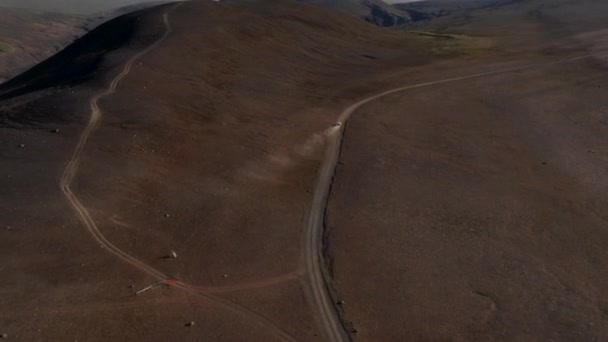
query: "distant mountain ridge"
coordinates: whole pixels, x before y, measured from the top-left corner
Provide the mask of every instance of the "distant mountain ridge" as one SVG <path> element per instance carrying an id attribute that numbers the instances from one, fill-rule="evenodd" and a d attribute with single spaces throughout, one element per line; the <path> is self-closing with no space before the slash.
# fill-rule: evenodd
<path id="1" fill-rule="evenodd" d="M 326 6 L 345 13 L 357 16 L 369 22 L 378 26 L 387 27 L 399 26 L 404 25 L 410 22 L 429 18 L 431 17 L 420 11 L 412 10 L 402 10 L 392 6 L 380 0 L 301 0 L 303 1 Z"/>

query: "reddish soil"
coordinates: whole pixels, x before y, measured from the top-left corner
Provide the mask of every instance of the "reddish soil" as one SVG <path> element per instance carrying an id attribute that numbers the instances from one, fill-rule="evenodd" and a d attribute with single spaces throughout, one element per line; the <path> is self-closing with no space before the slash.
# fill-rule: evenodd
<path id="1" fill-rule="evenodd" d="M 11 227 L 0 242 L 4 261 L 1 307 L 10 307 L 20 315 L 3 310 L 1 327 L 16 338 L 26 340 L 64 336 L 80 340 L 122 339 L 127 340 L 269 340 L 277 338 L 267 324 L 273 325 L 299 340 L 317 340 L 321 334 L 310 316 L 300 283 L 301 234 L 323 145 L 319 133 L 334 121 L 336 113 L 360 94 L 374 92 L 377 85 L 363 82 L 398 66 L 428 64 L 428 43 L 416 36 L 400 32 L 386 31 L 318 6 L 281 2 L 220 4 L 201 2 L 186 3 L 169 13 L 173 31 L 163 43 L 136 63 L 113 95 L 102 100 L 103 122 L 87 144 L 73 188 L 105 235 L 115 245 L 144 262 L 191 285 L 206 287 L 238 287 L 235 291 L 215 294 L 246 308 L 238 313 L 217 302 L 169 288 L 134 297 L 134 291 L 156 282 L 99 247 L 79 221 L 58 188 L 58 181 L 89 115 L 89 100 L 111 82 L 127 59 L 157 39 L 163 32 L 162 14 L 170 7 L 163 7 L 122 18 L 93 32 L 101 39 L 84 38 L 72 48 L 0 88 L 0 96 L 10 97 L 2 103 L 3 177 L 3 187 L 8 190 L 1 203 L 7 214 L 1 224 Z M 114 27 L 132 34 L 121 39 Z M 177 259 L 164 258 L 173 249 L 179 254 Z M 257 315 L 267 320 L 261 327 Z M 197 323 L 191 327 L 184 326 L 189 320 Z M 266 288 L 248 288 L 268 283 Z M 356 91 L 346 89 L 358 84 Z"/>
<path id="2" fill-rule="evenodd" d="M 166 286 L 135 297 L 133 292 L 157 282 L 97 245 L 60 191 L 59 179 L 90 116 L 90 99 L 107 88 L 129 58 L 158 39 L 165 32 L 162 17 L 170 5 L 143 11 L 113 21 L 33 71 L 0 88 L 0 183 L 0 261 L 0 332 L 16 340 L 277 341 L 277 328 L 301 342 L 323 340 L 307 303 L 301 280 L 302 233 L 323 145 L 322 131 L 333 123 L 343 108 L 364 97 L 393 87 L 576 55 L 602 40 L 593 22 L 568 34 L 577 44 L 535 40 L 560 34 L 542 25 L 525 27 L 525 32 L 533 32 L 530 45 L 517 45 L 512 35 L 494 37 L 505 49 L 437 57 L 434 40 L 397 30 L 384 30 L 318 6 L 286 1 L 227 3 L 192 1 L 169 12 L 172 31 L 165 41 L 138 61 L 113 94 L 100 102 L 103 120 L 87 144 L 73 188 L 107 239 L 124 251 L 163 272 L 204 290 L 194 293 Z M 601 293 L 608 279 L 605 265 L 607 185 L 601 174 L 607 168 L 605 68 L 600 59 L 461 82 L 394 95 L 366 106 L 349 122 L 328 212 L 328 257 L 332 260 L 335 295 L 344 300 L 344 317 L 360 332 L 353 336 L 362 340 L 606 340 L 608 306 Z M 165 258 L 174 249 L 178 258 Z"/>

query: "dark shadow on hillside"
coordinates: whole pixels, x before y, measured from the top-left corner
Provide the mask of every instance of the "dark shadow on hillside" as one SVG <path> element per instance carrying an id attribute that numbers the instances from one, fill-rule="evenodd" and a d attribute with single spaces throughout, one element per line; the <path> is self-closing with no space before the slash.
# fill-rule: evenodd
<path id="1" fill-rule="evenodd" d="M 0 85 L 0 101 L 19 96 L 32 92 L 59 86 L 69 86 L 84 82 L 94 75 L 106 53 L 120 48 L 130 42 L 134 34 L 138 19 L 148 9 L 131 13 L 121 16 L 101 25 L 76 41 L 55 55 L 8 81 Z"/>

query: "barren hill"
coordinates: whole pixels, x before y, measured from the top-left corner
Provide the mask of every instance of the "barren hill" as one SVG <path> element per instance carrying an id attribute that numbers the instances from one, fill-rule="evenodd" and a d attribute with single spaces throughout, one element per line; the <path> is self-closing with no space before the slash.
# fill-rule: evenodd
<path id="1" fill-rule="evenodd" d="M 126 14 L 99 27 L 49 59 L 0 86 L 0 276 L 0 333 L 16 340 L 155 341 L 349 341 L 507 340 L 602 341 L 608 338 L 608 304 L 602 291 L 608 286 L 607 246 L 608 168 L 606 32 L 602 19 L 603 2 L 587 0 L 582 8 L 567 0 L 558 3 L 514 1 L 507 5 L 469 9 L 431 20 L 412 31 L 375 27 L 355 17 L 318 5 L 286 0 L 212 2 L 201 0 L 161 6 Z M 576 10 L 586 21 L 569 20 L 565 13 Z"/>
<path id="2" fill-rule="evenodd" d="M 11 227 L 0 242 L 6 274 L 0 306 L 24 313 L 36 311 L 38 323 L 45 329 L 31 329 L 30 318 L 1 312 L 2 325 L 10 334 L 24 340 L 59 336 L 85 340 L 129 339 L 134 340 L 192 339 L 229 340 L 271 340 L 280 330 L 300 340 L 316 340 L 322 335 L 306 303 L 300 263 L 302 218 L 311 198 L 310 192 L 322 152 L 324 131 L 344 104 L 383 85 L 382 78 L 397 66 L 429 63 L 429 44 L 415 35 L 376 28 L 358 19 L 317 6 L 285 1 L 222 3 L 195 1 L 177 7 L 165 6 L 127 15 L 99 27 L 59 54 L 0 87 L 0 116 L 3 152 L 2 186 L 7 190 L 0 200 L 6 214 L 1 225 Z M 88 138 L 72 188 L 108 241 L 139 260 L 200 290 L 190 292 L 166 286 L 136 298 L 133 293 L 158 281 L 100 247 L 57 186 L 91 113 L 90 99 L 106 90 L 131 58 L 169 32 L 165 40 L 133 63 L 113 94 L 98 101 L 103 115 L 98 129 Z M 239 306 L 235 308 L 204 296 L 214 292 Z M 162 258 L 175 249 L 178 259 Z M 172 30 L 166 32 L 164 13 Z M 191 328 L 183 326 L 192 320 L 197 324 Z"/>

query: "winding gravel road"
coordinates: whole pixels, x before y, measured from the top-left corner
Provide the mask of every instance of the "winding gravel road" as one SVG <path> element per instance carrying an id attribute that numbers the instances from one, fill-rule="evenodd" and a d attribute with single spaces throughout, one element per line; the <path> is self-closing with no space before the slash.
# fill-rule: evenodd
<path id="1" fill-rule="evenodd" d="M 571 58 L 540 64 L 527 65 L 510 68 L 415 84 L 396 88 L 368 97 L 350 106 L 340 114 L 336 125 L 334 125 L 327 136 L 327 146 L 314 191 L 313 197 L 305 234 L 303 256 L 307 276 L 305 280 L 309 295 L 309 304 L 315 312 L 317 320 L 322 327 L 328 341 L 342 342 L 351 340 L 350 334 L 341 319 L 331 295 L 328 278 L 323 255 L 323 239 L 325 214 L 328 202 L 328 197 L 338 160 L 346 122 L 356 110 L 369 103 L 389 95 L 409 90 L 477 78 L 519 71 L 532 70 L 580 60 L 600 55 L 607 52 L 602 51 Z"/>
<path id="2" fill-rule="evenodd" d="M 310 304 L 329 341 L 350 341 L 350 336 L 340 318 L 330 293 L 328 278 L 326 274 L 323 252 L 324 217 L 330 188 L 339 156 L 344 130 L 344 124 L 353 113 L 364 105 L 388 95 L 412 89 L 482 77 L 549 66 L 584 59 L 599 54 L 595 53 L 539 65 L 529 65 L 423 83 L 396 88 L 364 99 L 350 106 L 340 114 L 337 125 L 329 129 L 327 137 L 327 145 L 323 162 L 318 174 L 318 179 L 315 187 L 303 245 L 304 268 L 306 273 L 305 284 L 308 288 Z M 61 190 L 81 221 L 96 241 L 109 252 L 141 271 L 160 281 L 169 280 L 169 276 L 123 251 L 106 239 L 86 208 L 72 190 L 71 186 L 78 171 L 84 149 L 90 137 L 98 127 L 103 113 L 99 107 L 99 101 L 115 92 L 119 82 L 127 76 L 135 62 L 163 42 L 172 31 L 167 12 L 162 16 L 166 29 L 163 35 L 155 42 L 129 59 L 120 74 L 116 76 L 105 91 L 93 97 L 90 102 L 91 112 L 90 118 L 66 167 L 60 180 Z M 263 328 L 278 339 L 285 341 L 296 341 L 293 337 L 264 318 L 250 310 L 213 295 L 214 289 L 191 285 L 179 281 L 173 286 L 211 301 L 231 311 L 247 317 L 257 325 Z M 266 286 L 298 277 L 301 272 L 296 272 L 274 279 L 251 284 L 253 288 Z M 225 288 L 228 291 L 248 288 L 246 285 Z M 181 5 L 177 3 L 170 11 Z"/>

